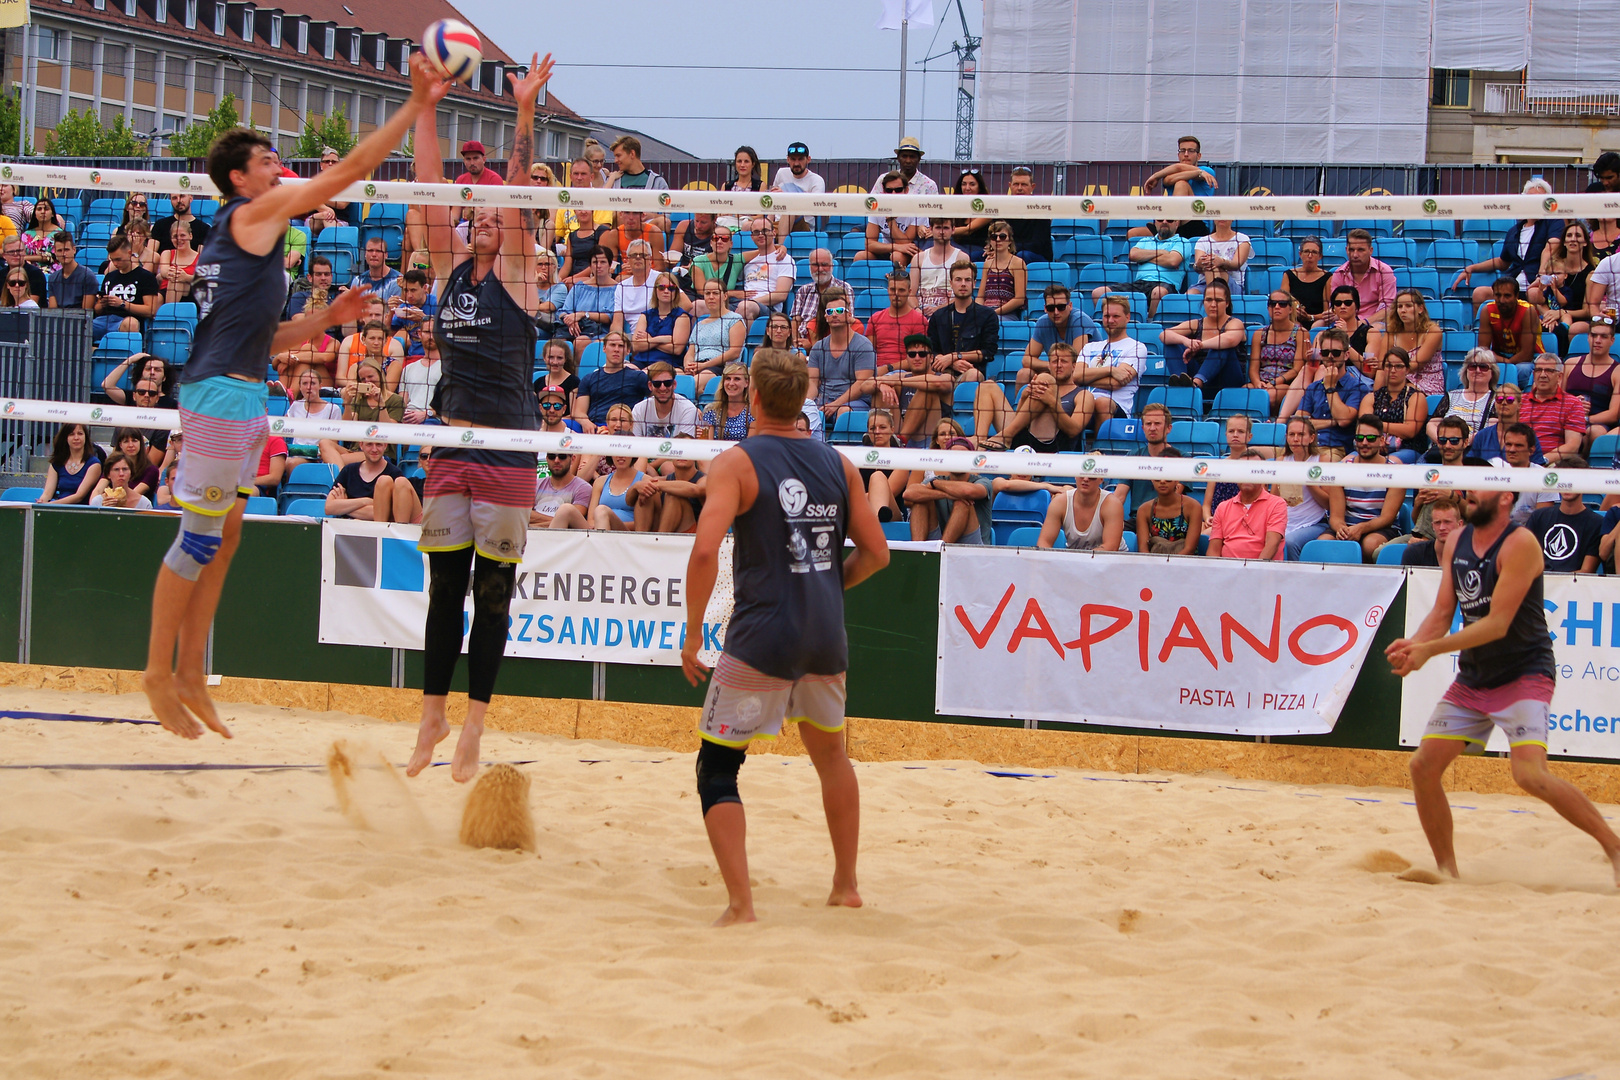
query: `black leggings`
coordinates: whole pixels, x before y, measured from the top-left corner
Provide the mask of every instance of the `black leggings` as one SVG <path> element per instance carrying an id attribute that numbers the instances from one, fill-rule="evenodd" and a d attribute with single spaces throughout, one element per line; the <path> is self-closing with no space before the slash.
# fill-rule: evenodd
<path id="1" fill-rule="evenodd" d="M 469 699 L 489 703 L 508 635 L 510 602 L 515 580 L 515 564 L 488 559 L 470 548 L 429 553 L 430 599 L 424 635 L 424 695 L 446 696 L 461 650 L 465 599 L 468 594 L 470 573 L 474 603 L 468 646 Z"/>

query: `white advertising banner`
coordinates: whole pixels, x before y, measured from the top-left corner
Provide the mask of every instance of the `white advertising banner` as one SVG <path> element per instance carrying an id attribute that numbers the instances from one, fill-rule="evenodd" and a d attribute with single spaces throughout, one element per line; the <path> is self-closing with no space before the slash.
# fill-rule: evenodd
<path id="1" fill-rule="evenodd" d="M 679 666 L 686 621 L 685 574 L 693 540 L 690 535 L 533 530 L 515 578 L 506 656 Z M 416 550 L 419 526 L 326 519 L 322 520 L 320 642 L 421 650 L 428 603 L 427 557 Z M 711 665 L 717 661 L 731 607 L 729 537 L 721 549 L 721 576 L 705 617 L 703 660 Z M 463 632 L 470 626 L 470 600 Z"/>
<path id="2" fill-rule="evenodd" d="M 1544 604 L 1558 667 L 1555 693 L 1549 716 L 1549 752 L 1555 755 L 1620 759 L 1620 579 L 1585 575 L 1549 574 L 1544 576 Z M 1457 663 L 1456 653 L 1431 659 L 1423 668 L 1403 680 L 1400 734 L 1401 745 L 1417 745 L 1433 708 L 1454 679 Z M 1436 602 L 1442 574 L 1438 569 L 1416 569 L 1409 572 L 1405 634 L 1413 634 Z M 1506 753 L 1509 748 L 1501 731 L 1494 731 L 1486 749 Z M 1453 630 L 1461 627 L 1460 613 L 1453 617 Z"/>
<path id="3" fill-rule="evenodd" d="M 1403 580 L 1399 568 L 1332 566 L 1155 557 L 1131 553 L 1082 553 L 947 546 L 942 557 L 936 704 L 940 714 L 1016 718 L 1154 729 L 1250 735 L 1320 734 L 1332 730 L 1382 619 Z"/>

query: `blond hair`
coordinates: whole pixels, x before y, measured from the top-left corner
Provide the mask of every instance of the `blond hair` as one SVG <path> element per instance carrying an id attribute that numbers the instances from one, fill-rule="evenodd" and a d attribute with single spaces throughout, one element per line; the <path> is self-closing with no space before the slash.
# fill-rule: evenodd
<path id="1" fill-rule="evenodd" d="M 763 416 L 781 422 L 790 422 L 802 412 L 808 389 L 808 369 L 806 360 L 798 354 L 779 349 L 765 348 L 755 353 L 751 367 L 751 387 Z"/>

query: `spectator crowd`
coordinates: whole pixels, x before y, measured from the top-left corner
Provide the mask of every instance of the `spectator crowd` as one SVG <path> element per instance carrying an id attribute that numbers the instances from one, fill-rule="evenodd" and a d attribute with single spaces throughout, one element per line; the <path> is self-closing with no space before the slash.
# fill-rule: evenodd
<path id="1" fill-rule="evenodd" d="M 1339 462 L 1376 470 L 1388 462 L 1614 468 L 1620 416 L 1620 365 L 1613 353 L 1620 288 L 1620 225 L 1614 220 L 1430 221 L 1312 221 L 1094 220 L 679 214 L 568 209 L 537 213 L 535 408 L 541 430 L 735 440 L 749 433 L 749 361 L 763 348 L 802 354 L 811 372 L 803 429 L 834 444 Z M 1336 558 L 1433 563 L 1435 544 L 1468 515 L 1454 492 L 1384 487 L 1155 482 L 1049 484 L 1028 477 L 863 468 L 864 491 L 893 537 L 1267 559 Z M 4 306 L 90 310 L 107 399 L 169 407 L 197 313 L 187 299 L 214 204 L 183 194 L 98 201 L 91 214 L 2 185 Z M 335 203 L 288 227 L 287 317 L 326 308 L 342 289 L 370 288 L 362 319 L 266 360 L 275 414 L 436 424 L 435 292 L 423 219 L 417 208 Z M 690 531 L 704 502 L 704 470 L 685 462 L 562 454 L 541 461 L 532 520 L 534 527 Z M 285 507 L 296 465 L 324 465 L 323 513 L 385 521 L 419 521 L 425 448 L 270 440 L 257 484 Z M 133 508 L 164 507 L 177 437 L 121 431 L 107 453 L 77 424 L 57 437 L 41 500 Z M 1620 498 L 1589 507 L 1580 496 L 1526 493 L 1514 515 L 1542 538 L 1550 570 L 1613 568 Z M 628 135 L 573 162 L 530 169 L 538 185 L 667 189 Z M 977 169 L 930 177 L 917 139 L 904 138 L 871 192 L 991 194 Z M 807 145 L 795 141 L 774 175 L 750 146 L 736 151 L 731 190 L 823 192 Z M 1219 188 L 1195 137 L 1180 139 L 1175 162 L 1144 178 L 1144 191 L 1208 197 Z M 480 143 L 467 142 L 459 184 L 501 184 Z M 1597 183 L 1620 191 L 1620 154 L 1595 162 Z M 1034 195 L 1034 173 L 1016 168 L 1006 193 Z"/>

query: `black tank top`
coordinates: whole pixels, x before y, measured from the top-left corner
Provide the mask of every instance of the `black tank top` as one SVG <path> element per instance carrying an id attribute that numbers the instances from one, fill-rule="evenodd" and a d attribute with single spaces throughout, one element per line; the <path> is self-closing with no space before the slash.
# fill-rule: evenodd
<path id="1" fill-rule="evenodd" d="M 1503 638 L 1459 653 L 1457 681 L 1463 686 L 1481 690 L 1498 687 L 1526 675 L 1540 674 L 1556 678 L 1556 666 L 1543 605 L 1543 578 L 1536 576 Z M 1490 614 L 1492 593 L 1498 580 L 1497 556 L 1506 538 L 1521 526 L 1511 525 L 1483 555 L 1474 554 L 1472 525 L 1463 529 L 1454 548 L 1452 559 L 1453 584 L 1466 626 Z"/>
<path id="2" fill-rule="evenodd" d="M 713 233 L 706 239 L 697 237 L 694 224 L 689 224 L 683 235 L 680 265 L 689 268 L 698 256 L 712 253 Z"/>
<path id="3" fill-rule="evenodd" d="M 198 305 L 199 320 L 189 361 L 185 365 L 179 382 L 187 384 L 218 376 L 233 375 L 263 382 L 286 295 L 286 281 L 280 244 L 263 257 L 239 248 L 231 234 L 230 220 L 235 211 L 249 201 L 236 196 L 219 209 L 197 261 L 190 299 Z"/>
<path id="4" fill-rule="evenodd" d="M 812 439 L 753 436 L 737 444 L 750 458 L 758 479 L 758 492 L 751 509 L 735 518 L 733 564 L 734 606 L 723 650 L 769 676 L 793 681 L 807 674 L 836 675 L 848 669 L 843 596 L 843 561 L 849 494 L 841 456 L 828 446 Z"/>
<path id="5" fill-rule="evenodd" d="M 441 370 L 436 407 L 443 417 L 489 426 L 525 430 L 538 429 L 538 403 L 531 387 L 536 329 L 531 318 L 513 299 L 493 269 L 475 284 L 471 279 L 475 260 L 468 258 L 451 272 L 439 302 L 435 331 L 440 344 Z"/>

